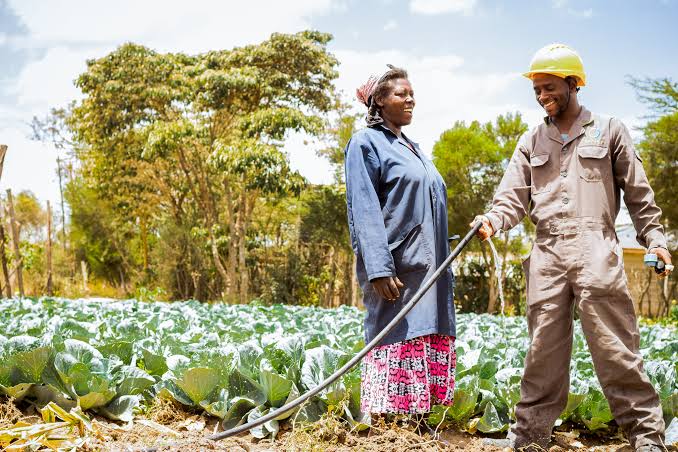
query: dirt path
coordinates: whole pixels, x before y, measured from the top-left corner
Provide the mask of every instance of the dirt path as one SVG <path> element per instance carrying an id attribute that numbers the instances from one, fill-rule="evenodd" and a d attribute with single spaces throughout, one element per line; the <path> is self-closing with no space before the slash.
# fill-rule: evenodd
<path id="1" fill-rule="evenodd" d="M 151 446 L 160 451 L 209 451 L 216 450 L 242 452 L 280 451 L 285 452 L 332 452 L 355 451 L 378 452 L 421 451 L 503 451 L 500 447 L 484 444 L 484 438 L 502 438 L 504 434 L 489 435 L 469 434 L 452 426 L 436 433 L 438 439 L 433 439 L 431 432 L 417 433 L 414 426 L 391 423 L 375 427 L 372 432 L 353 432 L 340 420 L 330 418 L 305 426 L 297 424 L 294 429 L 287 428 L 279 433 L 275 441 L 268 439 L 259 440 L 248 434 L 215 442 L 205 438 L 222 430 L 217 418 L 184 410 L 171 403 L 165 403 L 155 407 L 146 420 L 140 417 L 129 423 L 116 422 L 97 416 L 92 420 L 94 434 L 88 434 L 86 443 L 77 450 L 100 451 L 140 451 Z M 600 435 L 580 432 L 571 426 L 563 426 L 552 437 L 550 452 L 570 450 L 593 450 L 601 452 L 632 452 L 631 446 L 620 436 Z M 38 424 L 43 422 L 33 408 L 19 410 L 11 403 L 0 404 L 0 429 L 11 427 L 18 421 L 26 424 Z"/>
<path id="2" fill-rule="evenodd" d="M 213 419 L 197 416 L 165 426 L 135 422 L 129 427 L 115 424 L 102 419 L 95 420 L 105 439 L 91 443 L 92 450 L 123 451 L 140 450 L 149 446 L 157 447 L 159 451 L 180 451 L 219 450 L 239 452 L 258 452 L 271 451 L 294 452 L 334 452 L 355 451 L 378 452 L 415 451 L 503 451 L 501 448 L 483 443 L 484 438 L 500 438 L 504 435 L 481 436 L 469 434 L 454 428 L 449 428 L 441 432 L 438 440 L 434 440 L 428 433 L 421 435 L 410 430 L 396 426 L 389 426 L 369 436 L 364 431 L 358 434 L 330 425 L 299 428 L 292 431 L 282 431 L 274 442 L 269 439 L 259 440 L 248 434 L 216 442 L 204 439 L 218 430 L 218 423 Z M 601 452 L 633 452 L 628 443 L 621 438 L 579 434 L 576 430 L 554 433 L 549 451 L 580 450 L 593 450 Z"/>

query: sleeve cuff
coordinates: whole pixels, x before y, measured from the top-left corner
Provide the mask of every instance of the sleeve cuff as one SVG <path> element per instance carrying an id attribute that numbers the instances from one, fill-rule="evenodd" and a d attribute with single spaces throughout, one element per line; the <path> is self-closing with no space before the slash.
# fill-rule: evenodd
<path id="1" fill-rule="evenodd" d="M 500 230 L 502 229 L 503 223 L 500 218 L 496 215 L 492 213 L 486 213 L 484 216 L 488 219 L 492 226 L 495 234 Z"/>
<path id="2" fill-rule="evenodd" d="M 375 279 L 383 277 L 392 277 L 396 276 L 394 272 L 389 271 L 385 271 L 383 272 L 379 272 L 368 275 L 368 280 L 371 282 Z"/>
<path id="3" fill-rule="evenodd" d="M 648 246 L 648 251 L 654 248 L 663 248 L 668 250 L 667 242 L 663 234 L 659 233 L 660 234 L 653 234 L 653 236 L 647 237 L 646 242 L 647 240 Z"/>

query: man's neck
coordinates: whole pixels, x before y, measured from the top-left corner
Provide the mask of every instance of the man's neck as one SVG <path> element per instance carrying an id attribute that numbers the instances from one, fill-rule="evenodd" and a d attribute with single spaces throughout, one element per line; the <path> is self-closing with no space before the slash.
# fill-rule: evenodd
<path id="1" fill-rule="evenodd" d="M 559 130 L 561 134 L 569 134 L 570 130 L 572 126 L 579 116 L 582 108 L 579 104 L 575 102 L 574 104 L 570 104 L 567 110 L 556 116 L 552 118 L 552 122 L 556 125 Z"/>

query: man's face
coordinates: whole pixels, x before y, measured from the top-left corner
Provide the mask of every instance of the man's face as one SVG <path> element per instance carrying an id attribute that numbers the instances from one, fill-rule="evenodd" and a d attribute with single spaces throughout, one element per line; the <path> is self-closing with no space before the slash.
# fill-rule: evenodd
<path id="1" fill-rule="evenodd" d="M 567 109 L 571 93 L 569 92 L 571 88 L 569 83 L 564 79 L 554 75 L 548 74 L 536 74 L 533 79 L 533 88 L 537 102 L 543 107 L 549 117 L 556 117 Z"/>

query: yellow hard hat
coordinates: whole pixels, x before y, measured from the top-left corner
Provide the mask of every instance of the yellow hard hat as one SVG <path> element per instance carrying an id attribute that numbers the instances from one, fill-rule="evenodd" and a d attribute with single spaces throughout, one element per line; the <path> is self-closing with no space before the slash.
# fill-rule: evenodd
<path id="1" fill-rule="evenodd" d="M 526 77 L 532 79 L 535 74 L 551 74 L 563 78 L 570 76 L 574 77 L 577 82 L 577 86 L 585 86 L 586 78 L 581 58 L 575 50 L 565 44 L 554 43 L 546 46 L 537 51 L 531 62 L 529 71 L 523 74 Z"/>

